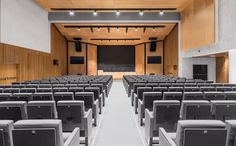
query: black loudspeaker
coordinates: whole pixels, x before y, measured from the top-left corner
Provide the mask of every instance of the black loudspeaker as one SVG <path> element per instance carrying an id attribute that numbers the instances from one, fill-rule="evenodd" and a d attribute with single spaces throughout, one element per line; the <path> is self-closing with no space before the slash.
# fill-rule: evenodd
<path id="1" fill-rule="evenodd" d="M 59 65 L 59 61 L 57 59 L 53 59 L 53 64 L 54 66 L 58 66 Z"/>
<path id="2" fill-rule="evenodd" d="M 150 47 L 150 52 L 155 52 L 157 48 L 157 43 L 158 42 L 155 41 L 151 42 Z"/>
<path id="3" fill-rule="evenodd" d="M 208 80 L 208 65 L 193 65 L 193 79 L 197 79 Z"/>
<path id="4" fill-rule="evenodd" d="M 76 52 L 81 52 L 82 50 L 82 46 L 80 41 L 77 41 L 75 44 Z"/>

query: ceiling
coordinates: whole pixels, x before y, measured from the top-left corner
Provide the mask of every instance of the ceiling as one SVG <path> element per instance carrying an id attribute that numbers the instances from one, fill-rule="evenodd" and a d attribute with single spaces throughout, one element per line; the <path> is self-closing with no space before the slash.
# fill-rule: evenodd
<path id="1" fill-rule="evenodd" d="M 51 11 L 51 8 L 97 8 L 177 8 L 177 11 L 181 11 L 188 3 L 188 2 L 192 0 L 35 0 L 38 4 L 48 11 Z"/>
<path id="2" fill-rule="evenodd" d="M 108 32 L 108 27 L 102 28 L 104 27 L 97 28 L 99 27 L 93 27 L 93 33 L 90 28 L 95 25 L 93 24 L 73 24 L 69 23 L 71 24 L 55 24 L 57 27 L 65 37 L 69 40 L 74 40 L 74 38 L 79 38 L 83 39 L 80 41 L 99 45 L 135 45 L 141 43 L 150 41 L 149 38 L 154 37 L 158 38 L 158 40 L 162 40 L 164 39 L 166 35 L 168 35 L 175 25 L 175 24 L 172 23 L 168 24 L 161 24 L 163 23 L 157 24 L 115 24 L 115 28 L 110 28 L 110 32 Z M 110 40 L 90 40 L 93 39 L 101 39 L 99 38 L 114 39 L 124 39 L 137 38 L 141 40 Z M 148 27 L 146 29 L 144 33 L 144 28 L 140 26 L 165 26 L 163 27 L 158 28 Z M 114 26 L 114 24 L 96 24 L 96 26 Z M 126 32 L 126 28 L 121 27 L 124 26 L 128 26 L 132 28 L 128 28 L 128 32 Z M 78 26 L 78 27 L 68 28 L 63 27 L 66 26 Z M 91 27 L 87 27 L 85 28 L 79 27 L 80 26 L 91 26 Z M 138 28 L 131 26 L 139 26 Z M 118 26 L 119 29 L 117 29 Z"/>

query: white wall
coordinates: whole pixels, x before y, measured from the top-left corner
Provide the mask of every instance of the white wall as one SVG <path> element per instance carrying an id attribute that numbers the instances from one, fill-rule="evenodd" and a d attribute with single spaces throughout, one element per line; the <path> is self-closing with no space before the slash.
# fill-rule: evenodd
<path id="1" fill-rule="evenodd" d="M 215 58 L 211 58 L 204 57 L 200 58 L 184 58 L 182 62 L 183 63 L 182 67 L 183 73 L 182 71 L 182 76 L 188 78 L 193 78 L 193 65 L 195 64 L 208 65 L 208 80 L 216 81 L 216 60 Z"/>
<path id="2" fill-rule="evenodd" d="M 13 45 L 27 48 L 44 52 L 50 52 L 50 24 L 48 20 L 48 12 L 44 10 L 35 3 L 34 0 L 1 0 L 1 35 L 0 39 L 1 43 L 4 43 Z"/>

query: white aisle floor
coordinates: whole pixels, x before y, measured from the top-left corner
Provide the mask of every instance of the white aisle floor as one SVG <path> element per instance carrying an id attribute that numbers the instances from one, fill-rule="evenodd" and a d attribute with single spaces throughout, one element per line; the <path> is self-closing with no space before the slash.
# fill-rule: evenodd
<path id="1" fill-rule="evenodd" d="M 97 133 L 92 144 L 92 146 L 145 146 L 145 144 L 143 140 L 140 135 L 140 133 L 137 127 L 137 124 L 134 119 L 134 116 L 131 110 L 130 106 L 130 98 L 128 98 L 123 85 L 122 81 L 114 81 L 111 90 L 104 114 L 101 122 L 99 126 L 98 125 Z"/>

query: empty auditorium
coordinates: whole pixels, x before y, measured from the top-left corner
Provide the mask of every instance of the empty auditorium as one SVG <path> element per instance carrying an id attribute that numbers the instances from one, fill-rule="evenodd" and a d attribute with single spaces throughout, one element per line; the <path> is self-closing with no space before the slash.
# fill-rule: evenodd
<path id="1" fill-rule="evenodd" d="M 0 146 L 236 146 L 236 4 L 236 0 L 0 0 Z"/>

